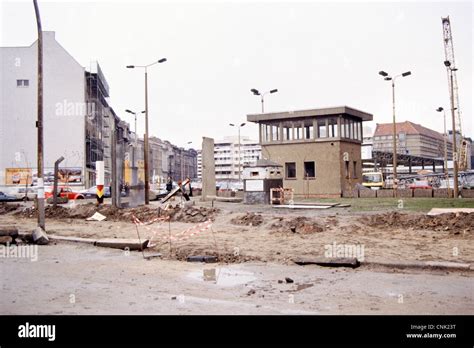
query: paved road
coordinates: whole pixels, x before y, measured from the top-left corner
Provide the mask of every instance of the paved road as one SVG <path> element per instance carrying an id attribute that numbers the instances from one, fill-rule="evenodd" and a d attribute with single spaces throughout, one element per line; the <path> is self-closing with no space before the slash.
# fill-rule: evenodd
<path id="1" fill-rule="evenodd" d="M 64 243 L 38 247 L 38 260 L 34 262 L 27 258 L 8 257 L 1 260 L 0 265 L 2 295 L 0 299 L 1 314 L 472 314 L 474 310 L 474 276 L 456 273 L 405 273 L 380 271 L 365 269 L 330 269 L 313 266 L 305 266 L 253 263 L 227 265 L 195 264 L 157 259 L 143 260 L 141 253 Z M 203 270 L 217 268 L 217 282 L 203 280 Z M 291 278 L 294 282 L 286 283 L 285 277 Z"/>

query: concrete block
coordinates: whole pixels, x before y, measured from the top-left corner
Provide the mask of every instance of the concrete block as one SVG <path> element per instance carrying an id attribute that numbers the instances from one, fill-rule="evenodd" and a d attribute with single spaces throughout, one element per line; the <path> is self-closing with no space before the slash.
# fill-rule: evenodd
<path id="1" fill-rule="evenodd" d="M 404 198 L 412 198 L 413 196 L 413 190 L 409 189 L 397 189 L 397 197 Z"/>
<path id="2" fill-rule="evenodd" d="M 343 190 L 342 193 L 342 197 L 345 198 L 359 198 L 359 190 L 355 189 L 353 190 Z"/>
<path id="3" fill-rule="evenodd" d="M 431 189 L 414 189 L 413 196 L 413 197 L 418 198 L 429 198 L 433 197 L 433 190 Z"/>
<path id="4" fill-rule="evenodd" d="M 474 198 L 474 190 L 470 189 L 462 189 L 461 192 L 461 196 L 464 198 Z"/>
<path id="5" fill-rule="evenodd" d="M 15 239 L 17 236 L 18 238 L 18 228 L 14 226 L 0 226 L 0 236 L 9 236 L 13 238 L 11 239 Z"/>
<path id="6" fill-rule="evenodd" d="M 390 198 L 394 197 L 394 193 L 392 189 L 381 189 L 376 191 L 378 199 L 379 198 Z"/>
<path id="7" fill-rule="evenodd" d="M 438 198 L 449 198 L 453 196 L 452 188 L 450 191 L 449 189 L 450 193 L 448 196 L 448 189 L 434 189 L 433 192 L 433 197 Z"/>
<path id="8" fill-rule="evenodd" d="M 143 240 L 139 241 L 138 239 L 128 239 L 108 238 L 100 239 L 95 242 L 95 245 L 101 247 L 106 247 L 120 249 L 124 249 L 128 248 L 128 250 L 140 250 L 138 251 L 144 250 L 147 246 L 150 240 Z"/>
<path id="9" fill-rule="evenodd" d="M 49 243 L 49 239 L 46 233 L 39 227 L 38 227 L 33 230 L 32 239 L 33 237 L 33 242 L 39 245 L 46 245 Z"/>
<path id="10" fill-rule="evenodd" d="M 359 190 L 359 197 L 362 198 L 376 198 L 376 190 L 366 189 L 368 190 Z"/>

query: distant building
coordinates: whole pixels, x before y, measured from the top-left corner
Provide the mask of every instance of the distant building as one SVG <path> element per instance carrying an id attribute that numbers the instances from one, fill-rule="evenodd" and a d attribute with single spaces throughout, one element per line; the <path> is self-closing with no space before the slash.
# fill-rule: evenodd
<path id="1" fill-rule="evenodd" d="M 247 115 L 247 121 L 259 123 L 259 135 L 263 158 L 277 163 L 283 166 L 284 174 L 284 188 L 293 188 L 296 195 L 304 195 L 340 197 L 342 191 L 361 182 L 362 177 L 361 164 L 361 145 L 363 137 L 362 121 L 372 121 L 373 115 L 346 106 L 285 112 Z"/>
<path id="2" fill-rule="evenodd" d="M 215 142 L 214 149 L 216 181 L 238 181 L 239 177 L 239 141 L 238 136 L 227 136 L 222 139 Z M 261 147 L 258 141 L 253 140 L 246 136 L 240 136 L 240 169 L 241 177 L 242 179 L 243 166 L 256 162 L 257 160 L 261 158 Z M 198 177 L 201 178 L 202 169 L 201 156 L 200 151 L 198 151 L 197 162 L 198 167 L 197 172 Z"/>
<path id="3" fill-rule="evenodd" d="M 396 123 L 397 137 L 397 153 L 403 155 L 408 155 L 429 158 L 444 159 L 444 138 L 443 134 L 420 125 L 409 121 L 399 123 Z M 393 123 L 386 123 L 384 124 L 377 124 L 373 139 L 373 150 L 377 151 L 393 153 Z M 452 159 L 452 142 L 448 139 L 447 147 L 448 149 L 448 159 Z"/>

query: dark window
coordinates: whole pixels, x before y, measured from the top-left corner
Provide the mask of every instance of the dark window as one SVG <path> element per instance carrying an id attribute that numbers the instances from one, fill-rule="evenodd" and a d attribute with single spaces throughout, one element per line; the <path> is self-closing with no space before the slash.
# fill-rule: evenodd
<path id="1" fill-rule="evenodd" d="M 285 163 L 285 168 L 286 176 L 287 180 L 289 178 L 296 178 L 296 163 L 292 162 L 288 163 Z"/>
<path id="2" fill-rule="evenodd" d="M 304 168 L 305 174 L 304 172 L 305 178 L 315 178 L 315 162 L 311 161 L 312 162 L 304 162 Z"/>
<path id="3" fill-rule="evenodd" d="M 357 161 L 353 161 L 353 178 L 357 178 Z"/>
<path id="4" fill-rule="evenodd" d="M 25 80 L 19 79 L 21 80 L 17 80 L 17 87 L 28 87 L 29 85 L 29 80 Z"/>
<path id="5" fill-rule="evenodd" d="M 346 178 L 349 178 L 349 161 L 345 161 L 344 164 L 345 162 L 345 174 Z"/>

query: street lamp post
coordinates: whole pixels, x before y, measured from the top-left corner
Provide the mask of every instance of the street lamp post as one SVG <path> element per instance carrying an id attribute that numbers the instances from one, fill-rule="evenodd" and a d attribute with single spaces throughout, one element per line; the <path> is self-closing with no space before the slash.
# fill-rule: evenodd
<path id="1" fill-rule="evenodd" d="M 458 161 L 457 144 L 456 135 L 455 114 L 454 97 L 453 74 L 453 72 L 458 70 L 457 68 L 451 67 L 451 63 L 449 61 L 445 61 L 444 64 L 449 71 L 450 75 L 450 86 L 451 88 L 450 93 L 451 99 L 450 97 L 451 104 L 452 122 L 453 144 L 453 181 L 454 191 L 453 189 L 454 198 L 458 198 Z"/>
<path id="2" fill-rule="evenodd" d="M 411 75 L 411 72 L 409 71 L 402 73 L 402 74 L 391 77 L 384 71 L 379 71 L 379 75 L 383 76 L 385 81 L 392 81 L 392 98 L 393 120 L 393 177 L 393 186 L 395 197 L 397 196 L 397 149 L 396 138 L 397 134 L 396 129 L 396 125 L 395 102 L 395 80 L 399 77 L 405 77 Z"/>
<path id="3" fill-rule="evenodd" d="M 148 79 L 147 68 L 156 64 L 165 62 L 167 61 L 166 57 L 147 65 L 142 66 L 134 65 L 129 65 L 126 67 L 131 69 L 136 68 L 145 68 L 145 129 L 144 150 L 144 159 L 145 181 L 145 204 L 149 205 L 149 146 L 148 115 Z"/>
<path id="4" fill-rule="evenodd" d="M 448 194 L 450 198 L 449 190 L 450 191 L 449 179 L 449 175 L 447 162 L 448 158 L 447 144 L 447 140 L 446 121 L 446 113 L 443 107 L 439 107 L 435 110 L 442 113 L 443 111 L 444 125 L 444 158 L 445 176 L 447 184 Z"/>
<path id="5" fill-rule="evenodd" d="M 264 97 L 265 95 L 270 93 L 271 94 L 278 92 L 278 89 L 273 89 L 263 93 L 261 93 L 256 89 L 251 89 L 251 91 L 254 95 L 261 96 L 261 101 L 262 113 L 264 113 Z"/>
<path id="6" fill-rule="evenodd" d="M 244 126 L 245 126 L 246 123 L 242 123 L 239 125 L 237 125 L 238 129 L 238 178 L 239 184 L 241 181 L 241 145 L 240 128 Z M 235 127 L 236 125 L 232 123 L 229 123 L 230 126 Z"/>
<path id="7" fill-rule="evenodd" d="M 134 115 L 134 121 L 135 143 L 133 151 L 133 167 L 137 166 L 136 165 L 135 156 L 135 150 L 138 146 L 138 142 L 137 123 L 137 113 L 132 111 L 128 109 L 125 109 L 126 112 Z M 146 113 L 146 111 L 145 110 L 140 113 Z"/>

